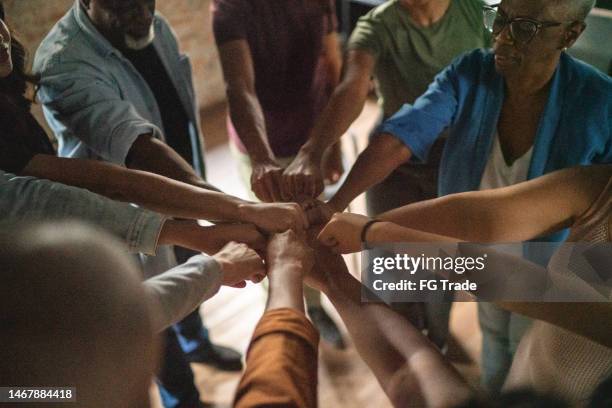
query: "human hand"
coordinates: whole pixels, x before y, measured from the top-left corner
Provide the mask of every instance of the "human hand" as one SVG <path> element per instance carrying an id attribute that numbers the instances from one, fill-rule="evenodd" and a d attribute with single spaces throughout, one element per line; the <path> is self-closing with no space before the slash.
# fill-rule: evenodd
<path id="1" fill-rule="evenodd" d="M 327 224 L 330 220 L 333 214 L 337 212 L 330 204 L 320 200 L 316 199 L 309 199 L 302 201 L 300 205 L 305 212 L 307 218 L 310 225 L 316 225 Z"/>
<path id="2" fill-rule="evenodd" d="M 313 249 L 315 256 L 315 266 L 305 275 L 303 280 L 305 284 L 323 293 L 328 294 L 331 289 L 335 286 L 335 282 L 344 274 L 349 273 L 345 263 L 341 256 L 332 252 L 329 248 L 321 244 L 317 241 L 317 237 L 323 227 L 313 227 L 308 232 L 308 238 L 309 246 Z"/>
<path id="3" fill-rule="evenodd" d="M 241 288 L 246 286 L 246 280 L 250 280 L 255 283 L 259 282 L 265 277 L 266 273 L 262 258 L 252 249 L 242 243 L 230 242 L 219 251 L 213 257 L 220 266 L 223 274 L 222 283 L 223 285 Z"/>
<path id="4" fill-rule="evenodd" d="M 335 213 L 330 220 L 323 228 L 317 237 L 317 239 L 321 244 L 330 248 L 335 253 L 347 254 L 348 253 L 358 252 L 362 250 L 361 233 L 366 223 L 371 220 L 367 217 L 362 215 L 347 213 Z"/>
<path id="5" fill-rule="evenodd" d="M 275 234 L 269 239 L 266 254 L 266 262 L 268 266 L 271 280 L 273 279 L 275 271 L 279 270 L 278 266 L 295 266 L 302 276 L 310 271 L 314 264 L 314 255 L 312 250 L 305 241 L 304 237 L 297 234 L 293 230 L 289 230 L 283 233 L 279 233 Z"/>
<path id="6" fill-rule="evenodd" d="M 290 229 L 297 231 L 301 231 L 309 226 L 308 220 L 305 213 L 299 205 L 295 203 L 258 203 L 256 204 L 243 204 L 239 206 L 240 219 L 246 222 L 252 223 L 263 230 L 270 232 L 283 232 Z"/>
<path id="7" fill-rule="evenodd" d="M 344 168 L 343 164 L 342 155 L 341 142 L 337 142 L 328 148 L 322 159 L 322 165 L 324 180 L 326 184 L 334 184 L 338 182 L 342 176 L 344 172 Z"/>
<path id="8" fill-rule="evenodd" d="M 283 196 L 286 198 L 295 200 L 297 197 L 304 196 L 314 198 L 320 195 L 324 188 L 323 177 L 321 171 L 321 163 L 308 154 L 300 152 L 288 167 L 284 170 L 281 181 Z"/>
<path id="9" fill-rule="evenodd" d="M 281 186 L 283 170 L 278 164 L 271 160 L 264 162 L 254 162 L 252 167 L 251 184 L 252 192 L 261 200 L 265 202 L 275 202 L 282 201 L 281 190 Z"/>

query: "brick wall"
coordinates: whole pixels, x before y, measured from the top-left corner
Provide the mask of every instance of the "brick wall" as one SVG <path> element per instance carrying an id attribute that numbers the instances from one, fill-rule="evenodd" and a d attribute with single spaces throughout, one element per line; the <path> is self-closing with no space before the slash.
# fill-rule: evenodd
<path id="1" fill-rule="evenodd" d="M 157 8 L 169 21 L 177 34 L 182 50 L 191 57 L 194 73 L 194 82 L 201 109 L 207 109 L 225 100 L 223 80 L 211 28 L 210 0 L 157 0 Z M 74 2 L 74 0 L 1 0 L 4 4 L 9 22 L 18 33 L 20 38 L 32 55 L 39 43 L 57 20 L 61 18 Z"/>

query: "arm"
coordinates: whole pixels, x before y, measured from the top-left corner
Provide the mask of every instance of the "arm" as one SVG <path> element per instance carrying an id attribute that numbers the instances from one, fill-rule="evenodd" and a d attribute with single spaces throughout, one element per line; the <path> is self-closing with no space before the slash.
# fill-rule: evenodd
<path id="1" fill-rule="evenodd" d="M 295 195 L 299 193 L 298 189 L 302 189 L 315 198 L 323 188 L 323 180 L 321 174 L 321 162 L 324 152 L 343 135 L 350 125 L 359 115 L 365 103 L 369 90 L 370 80 L 375 64 L 375 59 L 368 51 L 354 50 L 348 53 L 343 80 L 333 93 L 329 102 L 317 121 L 312 131 L 309 139 L 300 150 L 296 158 L 285 171 L 283 175 L 283 187 Z"/>
<path id="2" fill-rule="evenodd" d="M 41 74 L 41 84 L 38 96 L 44 106 L 45 114 L 49 123 L 57 134 L 74 135 L 96 155 L 109 162 L 137 169 L 153 172 L 177 180 L 204 188 L 216 190 L 200 178 L 186 161 L 171 148 L 160 140 L 162 133 L 160 129 L 141 116 L 136 110 L 132 103 L 124 99 L 122 92 L 101 68 L 93 66 L 86 61 L 72 61 L 59 64 L 50 64 Z"/>
<path id="3" fill-rule="evenodd" d="M 342 211 L 359 195 L 371 187 L 383 181 L 392 171 L 411 157 L 411 151 L 403 142 L 392 135 L 388 134 L 381 134 L 372 140 L 364 152 L 361 153 L 349 173 L 343 184 L 329 202 L 330 206 L 336 211 Z"/>
<path id="4" fill-rule="evenodd" d="M 131 147 L 126 158 L 126 166 L 131 169 L 140 170 L 161 175 L 185 183 L 193 185 L 200 188 L 220 192 L 219 189 L 211 185 L 197 175 L 191 165 L 169 146 L 151 134 L 141 134 L 135 141 Z"/>
<path id="5" fill-rule="evenodd" d="M 0 218 L 17 222 L 47 221 L 73 219 L 78 219 L 108 231 L 126 244 L 129 251 L 150 254 L 155 254 L 158 238 L 165 220 L 163 216 L 122 202 L 117 202 L 82 189 L 31 177 L 19 177 L 0 171 Z"/>
<path id="6" fill-rule="evenodd" d="M 523 183 L 500 189 L 456 194 L 432 200 L 416 203 L 393 210 L 381 215 L 380 219 L 408 227 L 442 235 L 450 236 L 473 242 L 517 242 L 529 240 L 571 226 L 575 219 L 586 211 L 601 192 L 609 180 L 611 166 L 598 166 L 580 167 L 558 171 Z"/>
<path id="7" fill-rule="evenodd" d="M 179 321 L 193 311 L 203 302 L 216 294 L 221 285 L 244 287 L 246 280 L 260 281 L 265 274 L 261 258 L 251 249 L 242 244 L 230 243 L 212 257 L 197 255 L 191 258 L 187 262 L 153 278 L 146 280 L 143 285 L 149 299 L 156 311 L 156 330 L 160 331 Z"/>
<path id="8" fill-rule="evenodd" d="M 249 203 L 235 197 L 201 188 L 155 174 L 142 171 L 128 169 L 108 163 L 92 160 L 60 158 L 48 155 L 36 155 L 27 165 L 22 174 L 46 179 L 87 189 L 117 200 L 132 202 L 157 212 L 180 218 L 250 222 L 267 231 L 283 231 L 289 228 L 302 228 L 307 225 L 304 214 L 297 205 L 291 204 L 266 205 Z"/>
<path id="9" fill-rule="evenodd" d="M 281 201 L 278 179 L 282 171 L 275 161 L 275 157 L 268 143 L 263 112 L 255 91 L 255 76 L 253 64 L 248 44 L 244 39 L 228 41 L 218 47 L 225 80 L 231 120 L 251 159 L 253 170 L 251 181 L 253 192 L 264 201 Z"/>
<path id="10" fill-rule="evenodd" d="M 246 364 L 247 368 L 239 384 L 234 403 L 234 407 L 268 407 L 273 406 L 316 407 L 317 361 L 318 334 L 304 314 L 304 306 L 302 277 L 312 266 L 313 262 L 311 250 L 292 231 L 272 237 L 268 246 L 268 275 L 270 280 L 269 295 L 266 311 L 256 328 L 249 347 Z"/>
<path id="11" fill-rule="evenodd" d="M 342 259 L 323 250 L 317 250 L 317 265 L 327 265 L 325 276 L 314 276 L 315 268 L 308 278 L 308 284 L 324 291 L 339 313 L 347 327 L 358 351 L 375 375 L 393 404 L 398 407 L 411 406 L 429 406 L 436 407 L 457 405 L 471 396 L 472 391 L 462 378 L 431 343 L 415 328 L 402 317 L 383 304 L 361 302 L 361 284 L 349 274 Z"/>

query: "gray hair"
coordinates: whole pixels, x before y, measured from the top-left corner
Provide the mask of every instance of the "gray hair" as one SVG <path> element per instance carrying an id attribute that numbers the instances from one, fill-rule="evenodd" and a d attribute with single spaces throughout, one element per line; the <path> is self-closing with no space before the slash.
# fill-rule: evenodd
<path id="1" fill-rule="evenodd" d="M 553 0 L 552 3 L 559 5 L 565 8 L 567 11 L 568 18 L 571 20 L 581 21 L 585 20 L 588 15 L 595 5 L 596 0 Z"/>

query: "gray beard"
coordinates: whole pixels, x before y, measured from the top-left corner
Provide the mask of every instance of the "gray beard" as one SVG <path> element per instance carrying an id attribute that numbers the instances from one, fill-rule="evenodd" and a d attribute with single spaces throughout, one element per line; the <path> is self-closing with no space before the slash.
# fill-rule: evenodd
<path id="1" fill-rule="evenodd" d="M 153 24 L 152 23 L 149 32 L 146 36 L 139 38 L 135 38 L 125 33 L 124 39 L 126 47 L 129 49 L 137 51 L 145 48 L 150 45 L 154 41 L 155 37 L 155 33 Z"/>

